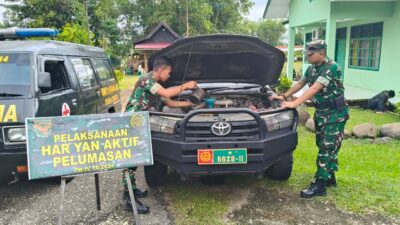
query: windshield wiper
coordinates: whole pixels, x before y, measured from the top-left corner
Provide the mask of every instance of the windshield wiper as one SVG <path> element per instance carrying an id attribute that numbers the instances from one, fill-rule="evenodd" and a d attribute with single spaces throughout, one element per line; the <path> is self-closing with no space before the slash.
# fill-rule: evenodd
<path id="1" fill-rule="evenodd" d="M 12 97 L 19 96 L 24 96 L 21 94 L 15 94 L 7 93 L 3 92 L 5 93 L 0 93 L 0 96 L 3 97 L 10 97 L 8 96 Z"/>

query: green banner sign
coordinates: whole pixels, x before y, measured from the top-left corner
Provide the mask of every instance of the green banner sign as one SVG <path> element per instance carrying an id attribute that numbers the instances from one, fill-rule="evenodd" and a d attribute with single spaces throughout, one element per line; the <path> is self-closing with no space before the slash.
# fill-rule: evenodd
<path id="1" fill-rule="evenodd" d="M 34 179 L 59 176 L 88 173 L 127 168 L 142 165 L 153 165 L 153 160 L 149 120 L 149 116 L 148 112 L 131 112 L 120 114 L 101 114 L 59 117 L 37 118 L 26 119 L 27 149 L 29 179 Z"/>

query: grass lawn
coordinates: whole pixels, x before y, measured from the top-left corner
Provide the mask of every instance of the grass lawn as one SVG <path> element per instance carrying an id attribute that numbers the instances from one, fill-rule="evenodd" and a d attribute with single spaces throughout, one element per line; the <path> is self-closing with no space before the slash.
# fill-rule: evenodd
<path id="1" fill-rule="evenodd" d="M 316 198 L 319 200 L 324 200 L 328 199 L 338 207 L 348 211 L 360 213 L 376 213 L 384 215 L 400 216 L 400 210 L 399 206 L 400 196 L 400 141 L 393 141 L 387 144 L 372 144 L 367 140 L 348 139 L 343 142 L 339 155 L 339 172 L 337 173 L 338 187 L 329 189 L 327 198 Z M 299 127 L 299 143 L 295 152 L 294 159 L 293 174 L 287 183 L 291 187 L 293 191 L 298 191 L 308 185 L 316 170 L 315 160 L 318 150 L 314 143 L 316 138 L 313 133 L 306 131 L 304 127 Z M 286 184 L 275 184 L 281 186 L 285 186 Z M 353 112 L 353 116 L 358 115 Z"/>
<path id="2" fill-rule="evenodd" d="M 328 196 L 315 198 L 310 201 L 332 202 L 338 208 L 348 212 L 367 214 L 378 214 L 387 216 L 400 217 L 400 141 L 392 141 L 386 144 L 373 144 L 367 140 L 349 139 L 343 142 L 339 157 L 339 171 L 337 175 L 338 187 L 328 189 Z M 180 182 L 175 179 L 166 186 L 169 204 L 176 214 L 176 224 L 190 224 L 194 221 L 198 224 L 226 224 L 225 216 L 229 208 L 229 201 L 232 200 L 233 190 L 241 186 L 261 185 L 269 188 L 282 190 L 297 194 L 302 189 L 308 186 L 316 170 L 315 161 L 318 149 L 315 145 L 315 134 L 306 131 L 304 127 L 298 127 L 299 141 L 294 156 L 293 174 L 287 182 L 278 182 L 265 179 L 259 180 L 240 177 L 228 179 L 228 183 L 218 187 L 208 187 L 198 183 Z M 350 130 L 355 125 L 367 122 L 373 123 L 379 126 L 388 123 L 400 121 L 400 116 L 385 114 L 376 114 L 371 111 L 367 111 L 351 108 L 351 118 L 346 126 Z M 237 182 L 238 178 L 244 180 Z"/>
<path id="3" fill-rule="evenodd" d="M 136 80 L 137 82 L 138 76 L 134 75 L 134 76 L 129 75 L 125 75 L 122 81 L 120 83 L 119 81 L 119 86 L 120 90 L 130 89 L 134 89 L 132 88 L 134 87 Z"/>
<path id="4" fill-rule="evenodd" d="M 374 124 L 378 127 L 388 123 L 393 123 L 400 122 L 400 115 L 391 113 L 381 114 L 374 113 L 374 112 L 370 110 L 366 110 L 358 108 L 350 108 L 350 119 L 346 122 L 346 127 L 350 132 L 356 124 L 357 125 L 364 123 L 370 123 Z M 312 116 L 314 114 L 315 108 L 311 107 L 308 107 L 307 110 L 311 115 Z"/>

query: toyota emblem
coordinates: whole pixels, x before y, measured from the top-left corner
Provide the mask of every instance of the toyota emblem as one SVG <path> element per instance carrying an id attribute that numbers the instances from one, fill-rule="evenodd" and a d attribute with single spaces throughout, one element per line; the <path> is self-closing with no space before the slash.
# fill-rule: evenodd
<path id="1" fill-rule="evenodd" d="M 211 127 L 211 130 L 214 135 L 221 136 L 225 136 L 229 134 L 231 132 L 232 128 L 230 124 L 226 122 L 215 122 L 217 123 L 213 123 Z"/>

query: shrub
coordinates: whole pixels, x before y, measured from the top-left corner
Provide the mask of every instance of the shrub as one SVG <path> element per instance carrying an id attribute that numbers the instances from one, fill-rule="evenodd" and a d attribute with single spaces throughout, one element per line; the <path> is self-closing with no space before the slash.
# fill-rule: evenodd
<path id="1" fill-rule="evenodd" d="M 280 78 L 280 82 L 276 89 L 277 89 L 278 94 L 282 94 L 286 92 L 288 90 L 289 90 L 292 85 L 292 81 L 285 76 L 286 75 L 281 75 Z"/>
<path id="2" fill-rule="evenodd" d="M 395 108 L 396 106 L 395 111 L 396 113 L 400 113 L 400 102 L 399 102 L 395 104 Z"/>
<path id="3" fill-rule="evenodd" d="M 121 81 L 124 77 L 125 76 L 124 73 L 120 70 L 114 70 L 115 75 L 118 81 L 118 82 L 122 82 Z"/>

